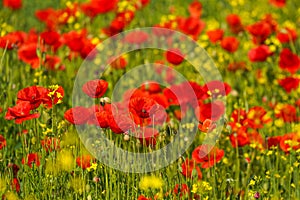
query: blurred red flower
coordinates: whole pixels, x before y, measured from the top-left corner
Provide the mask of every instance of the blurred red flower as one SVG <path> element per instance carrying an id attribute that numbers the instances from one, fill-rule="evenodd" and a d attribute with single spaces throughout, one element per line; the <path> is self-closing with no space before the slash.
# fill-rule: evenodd
<path id="1" fill-rule="evenodd" d="M 89 109 L 81 106 L 77 106 L 77 107 L 72 108 L 68 110 L 64 113 L 64 118 L 72 124 L 79 125 L 85 124 L 89 118 L 90 117 L 90 113 Z"/>
<path id="2" fill-rule="evenodd" d="M 211 30 L 206 32 L 207 35 L 209 39 L 212 43 L 215 43 L 221 40 L 222 40 L 224 34 L 224 30 L 222 29 L 214 29 L 216 30 Z"/>
<path id="3" fill-rule="evenodd" d="M 18 179 L 17 178 L 13 178 L 12 182 L 11 183 L 12 190 L 15 190 L 18 194 L 20 191 L 20 184 Z"/>
<path id="4" fill-rule="evenodd" d="M 108 87 L 108 82 L 104 81 L 106 80 L 99 79 L 95 79 L 97 80 L 92 80 L 85 83 L 82 87 L 83 92 L 89 96 L 89 97 L 94 98 L 98 98 L 102 97 L 105 93 Z"/>
<path id="5" fill-rule="evenodd" d="M 272 53 L 267 45 L 261 45 L 252 49 L 248 52 L 248 57 L 251 62 L 262 62 L 266 61 L 267 58 L 271 55 L 272 55 Z"/>
<path id="6" fill-rule="evenodd" d="M 240 17 L 236 14 L 229 14 L 228 16 L 227 14 L 226 21 L 230 28 L 230 31 L 235 34 L 239 34 L 238 33 L 243 31 L 244 29 L 244 28 L 241 21 Z"/>
<path id="7" fill-rule="evenodd" d="M 103 14 L 111 11 L 114 10 L 117 5 L 118 1 L 119 0 L 91 0 L 91 1 L 87 3 L 81 4 L 81 10 L 88 16 L 92 18 L 100 14 Z"/>
<path id="8" fill-rule="evenodd" d="M 114 69 L 125 69 L 127 64 L 127 63 L 126 59 L 122 56 L 121 56 L 117 58 L 112 58 L 108 60 L 108 63 L 110 63 L 110 66 Z"/>
<path id="9" fill-rule="evenodd" d="M 267 116 L 267 112 L 263 107 L 257 106 L 253 106 L 255 107 L 250 108 L 248 112 L 247 113 L 247 118 L 244 122 L 244 125 L 250 128 L 256 129 L 263 128 L 265 124 L 269 123 L 273 120 L 271 118 Z"/>
<path id="10" fill-rule="evenodd" d="M 179 30 L 188 35 L 192 36 L 193 39 L 196 40 L 204 28 L 205 27 L 205 23 L 201 20 L 197 18 L 192 17 L 186 18 L 179 17 L 178 20 L 178 26 Z"/>
<path id="11" fill-rule="evenodd" d="M 229 138 L 231 143 L 234 148 L 238 147 L 242 147 L 246 145 L 250 144 L 250 140 L 247 133 L 247 129 L 246 127 L 242 127 L 240 128 L 235 132 L 230 134 Z"/>
<path id="12" fill-rule="evenodd" d="M 281 138 L 283 137 L 281 136 L 270 136 L 272 137 L 268 137 L 267 140 L 267 148 L 269 149 L 273 147 L 279 146 Z"/>
<path id="13" fill-rule="evenodd" d="M 80 31 L 75 31 L 73 30 L 67 33 L 64 33 L 62 36 L 62 40 L 64 44 L 68 46 L 70 50 L 77 52 L 79 52 L 84 48 L 86 37 L 87 32 L 85 29 Z"/>
<path id="14" fill-rule="evenodd" d="M 148 40 L 148 36 L 149 37 L 147 33 L 143 31 L 135 31 L 133 32 L 129 32 L 129 33 L 125 35 L 124 40 L 126 42 L 130 44 L 136 44 L 138 45 L 144 43 Z"/>
<path id="15" fill-rule="evenodd" d="M 203 123 L 204 121 L 208 119 L 214 122 L 220 119 L 222 115 L 223 115 L 225 111 L 225 107 L 222 101 L 216 101 L 208 103 L 199 105 L 195 110 L 195 114 L 198 120 L 199 121 Z"/>
<path id="16" fill-rule="evenodd" d="M 293 149 L 294 150 L 296 150 L 300 148 L 300 137 L 295 133 L 289 133 L 287 134 L 286 134 L 281 137 L 280 144 L 279 143 L 281 150 L 282 150 L 287 153 L 288 152 Z"/>
<path id="17" fill-rule="evenodd" d="M 22 164 L 26 165 L 24 164 L 27 164 L 31 169 L 33 165 L 31 164 L 35 164 L 35 166 L 39 167 L 40 165 L 40 159 L 38 153 L 29 153 L 26 158 L 23 158 L 22 160 Z"/>
<path id="18" fill-rule="evenodd" d="M 293 90 L 299 89 L 298 88 L 300 83 L 300 79 L 298 78 L 290 77 L 286 77 L 286 78 L 278 80 L 279 85 L 284 88 L 287 93 L 289 93 Z"/>
<path id="19" fill-rule="evenodd" d="M 184 56 L 179 49 L 168 49 L 170 50 L 166 51 L 165 56 L 168 62 L 174 65 L 178 65 L 181 64 L 184 60 Z"/>
<path id="20" fill-rule="evenodd" d="M 297 38 L 297 34 L 296 30 L 288 28 L 285 28 L 285 29 L 278 31 L 278 32 L 276 36 L 278 40 L 282 43 L 284 43 L 295 42 Z"/>
<path id="21" fill-rule="evenodd" d="M 14 10 L 20 9 L 22 6 L 22 0 L 3 0 L 3 6 L 6 7 L 10 8 Z"/>
<path id="22" fill-rule="evenodd" d="M 5 116 L 5 119 L 9 120 L 13 120 L 14 119 L 16 124 L 20 124 L 24 121 L 36 118 L 37 118 L 41 115 L 38 113 L 30 114 L 31 108 L 31 106 L 30 102 L 26 101 L 19 101 L 16 106 L 9 108 Z"/>
<path id="23" fill-rule="evenodd" d="M 288 71 L 293 74 L 297 72 L 300 68 L 300 59 L 298 55 L 297 54 L 293 54 L 288 48 L 284 48 L 281 52 L 280 54 L 279 63 L 279 67 L 284 70 Z"/>
<path id="24" fill-rule="evenodd" d="M 277 7 L 280 8 L 284 7 L 286 4 L 286 0 L 269 0 L 269 3 L 272 4 L 272 5 Z"/>
<path id="25" fill-rule="evenodd" d="M 221 150 L 216 147 L 213 147 L 209 145 L 205 144 L 197 147 L 196 147 L 192 153 L 192 157 L 196 162 L 197 163 L 201 164 L 201 167 L 204 168 L 209 168 L 213 166 L 217 163 L 223 158 L 224 154 L 224 150 Z"/>
<path id="26" fill-rule="evenodd" d="M 0 150 L 4 148 L 6 145 L 6 140 L 3 135 L 0 135 Z"/>
<path id="27" fill-rule="evenodd" d="M 275 106 L 275 117 L 277 118 L 281 118 L 283 121 L 289 123 L 298 121 L 297 120 L 297 109 L 293 105 L 287 104 L 279 104 Z"/>
<path id="28" fill-rule="evenodd" d="M 5 49 L 3 48 L 7 48 L 9 50 L 20 47 L 24 42 L 26 38 L 27 34 L 25 32 L 19 31 L 14 31 L 16 32 L 11 32 L 1 37 L 0 38 L 0 48 Z"/>
<path id="29" fill-rule="evenodd" d="M 39 67 L 40 62 L 39 58 L 37 54 L 38 44 L 34 42 L 30 43 L 24 44 L 18 49 L 18 58 L 22 61 L 30 65 L 31 65 L 32 68 L 35 69 Z M 39 49 L 42 51 L 44 51 L 41 48 Z"/>
<path id="30" fill-rule="evenodd" d="M 233 53 L 238 49 L 239 45 L 239 41 L 236 37 L 226 36 L 228 37 L 224 37 L 221 41 L 221 47 L 227 51 L 231 53 Z"/>
<path id="31" fill-rule="evenodd" d="M 109 118 L 109 126 L 112 131 L 117 134 L 125 133 L 133 127 L 132 120 L 127 116 L 123 114 L 121 115 L 110 115 Z"/>
<path id="32" fill-rule="evenodd" d="M 85 170 L 86 169 L 90 167 L 91 166 L 91 162 L 95 161 L 94 160 L 92 156 L 87 154 L 88 155 L 83 155 L 79 156 L 76 158 L 76 162 L 78 166 Z"/>
<path id="33" fill-rule="evenodd" d="M 149 197 L 149 198 L 146 197 L 142 195 L 140 195 L 137 200 L 151 200 L 153 199 Z"/>
<path id="34" fill-rule="evenodd" d="M 202 6 L 201 2 L 197 1 L 199 0 L 195 0 L 189 5 L 188 9 L 191 17 L 195 18 L 199 18 L 201 16 L 202 10 Z"/>
<path id="35" fill-rule="evenodd" d="M 272 32 L 271 26 L 267 22 L 263 21 L 259 21 L 247 27 L 248 32 L 252 35 L 252 39 L 255 45 L 256 44 L 263 44 L 264 42 Z"/>

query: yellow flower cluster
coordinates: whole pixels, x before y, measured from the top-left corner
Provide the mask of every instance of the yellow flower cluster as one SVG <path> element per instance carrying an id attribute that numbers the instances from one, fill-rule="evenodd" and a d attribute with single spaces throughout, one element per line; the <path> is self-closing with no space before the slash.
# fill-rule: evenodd
<path id="1" fill-rule="evenodd" d="M 198 181 L 195 185 L 194 183 L 191 191 L 193 193 L 202 195 L 207 193 L 212 190 L 212 187 L 208 182 L 204 181 Z"/>
<path id="2" fill-rule="evenodd" d="M 162 179 L 158 177 L 154 176 L 146 176 L 142 178 L 139 185 L 140 189 L 144 190 L 153 189 L 159 189 L 163 187 L 164 183 Z"/>

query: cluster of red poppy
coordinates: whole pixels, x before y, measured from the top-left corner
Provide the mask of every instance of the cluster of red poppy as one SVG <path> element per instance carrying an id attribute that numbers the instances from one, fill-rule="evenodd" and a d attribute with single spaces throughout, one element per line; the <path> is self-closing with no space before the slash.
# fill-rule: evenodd
<path id="1" fill-rule="evenodd" d="M 149 127 L 155 125 L 161 125 L 169 120 L 171 114 L 180 120 L 185 116 L 190 106 L 195 110 L 195 114 L 200 124 L 199 129 L 204 132 L 210 131 L 214 128 L 213 123 L 219 120 L 225 111 L 225 107 L 222 101 L 218 100 L 211 102 L 205 102 L 211 97 L 215 98 L 227 95 L 231 89 L 228 84 L 217 81 L 212 81 L 202 86 L 195 82 L 184 82 L 180 84 L 174 84 L 168 87 L 163 88 L 156 82 L 152 81 L 148 81 L 135 90 L 130 90 L 124 93 L 124 101 L 111 104 L 108 103 L 96 105 L 87 108 L 80 106 L 74 107 L 66 111 L 64 116 L 66 120 L 75 125 L 81 125 L 85 124 L 94 125 L 104 128 L 110 128 L 115 134 L 126 133 L 131 130 L 139 139 L 145 138 L 147 145 L 156 143 L 155 139 L 159 132 Z M 102 98 L 108 87 L 108 83 L 100 79 L 86 82 L 82 87 L 83 92 L 91 98 Z M 138 127 L 144 127 L 138 132 Z M 192 89 L 189 92 L 188 88 Z"/>
<path id="2" fill-rule="evenodd" d="M 62 101 L 63 95 L 64 97 L 64 92 L 63 88 L 59 85 L 56 89 L 50 88 L 50 89 L 39 86 L 32 86 L 19 90 L 17 96 L 17 103 L 14 107 L 8 108 L 8 110 L 5 116 L 5 119 L 10 120 L 15 120 L 15 123 L 18 124 L 22 123 L 24 121 L 32 119 L 37 118 L 41 115 L 40 114 L 35 112 L 36 109 L 42 104 L 47 108 L 52 108 L 52 106 Z"/>

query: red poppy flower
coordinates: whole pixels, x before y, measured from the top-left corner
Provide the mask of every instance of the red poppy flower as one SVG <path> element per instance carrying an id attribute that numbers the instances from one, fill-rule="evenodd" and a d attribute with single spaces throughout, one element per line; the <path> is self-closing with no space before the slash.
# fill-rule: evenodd
<path id="1" fill-rule="evenodd" d="M 277 7 L 280 8 L 284 7 L 286 4 L 286 0 L 269 0 L 269 3 L 272 4 L 272 5 Z"/>
<path id="2" fill-rule="evenodd" d="M 278 23 L 277 22 L 271 14 L 266 14 L 262 19 L 261 21 L 266 23 L 269 24 L 269 25 L 271 29 L 272 34 L 273 32 L 277 31 L 278 27 Z"/>
<path id="3" fill-rule="evenodd" d="M 242 24 L 241 20 L 239 16 L 235 14 L 229 14 L 228 16 L 227 14 L 226 21 L 230 28 L 230 31 L 235 34 L 237 34 L 242 31 L 244 30 L 244 28 Z"/>
<path id="4" fill-rule="evenodd" d="M 271 136 L 273 137 L 268 137 L 267 140 L 267 148 L 270 149 L 270 148 L 278 146 L 280 143 L 282 136 Z"/>
<path id="5" fill-rule="evenodd" d="M 190 17 L 188 18 L 178 18 L 178 26 L 179 30 L 188 35 L 192 36 L 194 40 L 196 40 L 204 28 L 205 27 L 205 23 L 201 20 L 198 18 Z"/>
<path id="6" fill-rule="evenodd" d="M 245 122 L 245 121 L 247 118 L 247 114 L 245 110 L 243 109 L 235 109 L 232 113 L 230 118 L 232 122 L 229 122 L 229 124 L 231 127 L 233 132 L 234 132 L 238 131 Z"/>
<path id="7" fill-rule="evenodd" d="M 18 179 L 17 178 L 13 178 L 12 182 L 11 183 L 12 190 L 15 190 L 18 194 L 20 191 L 20 184 Z"/>
<path id="8" fill-rule="evenodd" d="M 88 16 L 92 18 L 100 14 L 103 14 L 112 11 L 117 6 L 118 0 L 91 0 L 91 1 L 87 3 L 81 4 L 81 10 Z"/>
<path id="9" fill-rule="evenodd" d="M 95 125 L 100 126 L 102 128 L 108 128 L 109 126 L 110 121 L 109 120 L 111 113 L 109 111 L 103 110 L 104 111 L 96 112 L 95 116 L 97 121 L 96 121 Z"/>
<path id="10" fill-rule="evenodd" d="M 198 180 L 202 179 L 202 173 L 199 167 L 195 162 L 196 161 L 192 160 L 186 159 L 182 164 L 181 166 L 182 170 L 182 172 L 181 172 L 185 177 L 189 178 L 193 178 L 193 173 L 194 169 L 196 171 Z"/>
<path id="11" fill-rule="evenodd" d="M 65 68 L 64 64 L 63 66 L 61 60 L 58 56 L 46 55 L 45 59 L 43 63 L 43 65 L 46 69 L 51 70 L 64 70 Z"/>
<path id="12" fill-rule="evenodd" d="M 188 9 L 191 17 L 195 18 L 199 18 L 201 16 L 202 10 L 202 4 L 198 1 L 197 0 L 193 1 L 189 6 Z"/>
<path id="13" fill-rule="evenodd" d="M 92 163 L 94 159 L 93 159 L 91 155 L 83 155 L 78 157 L 77 156 L 76 161 L 77 165 L 83 169 L 86 169 L 90 167 L 91 165 L 91 161 Z"/>
<path id="14" fill-rule="evenodd" d="M 215 43 L 221 40 L 222 40 L 224 34 L 224 30 L 222 29 L 214 29 L 216 30 L 211 30 L 206 32 L 207 35 L 209 39 L 212 43 Z"/>
<path id="15" fill-rule="evenodd" d="M 281 51 L 279 61 L 279 64 L 280 68 L 284 70 L 288 71 L 293 74 L 297 72 L 300 68 L 300 59 L 298 55 L 297 54 L 293 54 L 289 49 L 285 48 Z"/>
<path id="16" fill-rule="evenodd" d="M 48 137 L 44 138 L 46 139 L 41 140 L 41 144 L 43 148 L 44 148 L 46 152 L 53 152 L 51 151 L 56 150 L 60 148 L 60 141 L 58 138 Z"/>
<path id="17" fill-rule="evenodd" d="M 124 41 L 130 44 L 136 44 L 138 45 L 144 43 L 148 40 L 148 36 L 149 37 L 147 33 L 143 31 L 133 31 L 135 32 L 131 32 L 127 34 L 126 35 L 124 39 Z"/>
<path id="18" fill-rule="evenodd" d="M 218 80 L 214 80 L 207 83 L 203 86 L 203 92 L 205 95 L 204 99 L 205 98 L 211 97 L 216 98 L 221 96 L 225 96 L 229 94 L 231 90 L 231 89 L 230 85 L 224 82 L 222 82 Z"/>
<path id="19" fill-rule="evenodd" d="M 148 146 L 155 146 L 156 144 L 156 139 L 159 135 L 159 134 L 158 130 L 151 128 L 145 127 L 138 130 L 137 130 L 135 134 L 136 134 L 138 139 L 140 140 L 141 144 Z"/>
<path id="20" fill-rule="evenodd" d="M 96 45 L 97 44 L 93 44 L 91 40 L 87 39 L 84 39 L 83 41 L 83 45 L 84 45 L 82 49 L 79 51 L 81 52 L 79 52 L 82 59 L 86 59 L 91 60 L 95 58 L 97 54 L 97 50 L 95 49 Z"/>
<path id="21" fill-rule="evenodd" d="M 267 45 L 261 45 L 252 49 L 248 52 L 248 57 L 251 62 L 262 62 L 266 61 L 267 58 L 271 55 L 272 55 L 272 53 Z"/>
<path id="22" fill-rule="evenodd" d="M 278 32 L 276 36 L 278 40 L 282 43 L 284 43 L 295 42 L 297 38 L 297 34 L 296 30 L 288 28 L 286 28 Z"/>
<path id="23" fill-rule="evenodd" d="M 49 30 L 55 30 L 59 24 L 59 20 L 58 20 L 60 13 L 60 12 L 55 10 L 52 8 L 46 8 L 48 9 L 38 10 L 35 12 L 35 16 L 41 21 L 44 22 Z"/>
<path id="24" fill-rule="evenodd" d="M 149 118 L 151 113 L 153 112 L 156 107 L 156 102 L 152 99 L 145 97 L 137 97 L 130 99 L 129 106 L 129 110 L 132 114 L 136 115 L 141 118 Z"/>
<path id="25" fill-rule="evenodd" d="M 42 103 L 49 98 L 48 97 L 47 95 L 48 93 L 47 89 L 39 86 L 29 86 L 31 87 L 24 88 L 18 91 L 17 95 L 17 99 L 18 99 L 17 103 L 20 101 L 27 101 L 30 103 L 31 107 L 31 109 L 35 109 L 39 107 L 41 103 Z"/>
<path id="26" fill-rule="evenodd" d="M 284 88 L 287 93 L 289 93 L 293 90 L 299 89 L 298 88 L 300 83 L 300 79 L 299 78 L 287 77 L 286 78 L 278 80 L 280 86 Z"/>
<path id="27" fill-rule="evenodd" d="M 85 44 L 84 42 L 86 39 L 86 30 L 81 30 L 80 32 L 76 31 L 71 31 L 67 33 L 63 34 L 63 38 L 62 38 L 63 43 L 67 45 L 71 51 L 79 52 L 83 49 Z"/>
<path id="28" fill-rule="evenodd" d="M 209 119 L 213 122 L 219 120 L 224 113 L 225 111 L 225 107 L 222 101 L 216 101 L 214 102 L 208 103 L 200 105 L 195 109 L 195 113 L 198 120 L 198 121 L 203 122 L 207 119 Z"/>
<path id="29" fill-rule="evenodd" d="M 118 116 L 110 115 L 109 120 L 109 126 L 112 131 L 117 134 L 125 133 L 126 132 L 131 129 L 133 125 L 132 126 L 132 121 L 128 116 L 121 114 L 123 115 L 116 115 Z"/>
<path id="30" fill-rule="evenodd" d="M 2 37 L 0 37 L 0 48 L 7 48 L 9 50 L 13 49 L 15 47 L 17 48 L 21 46 L 25 40 L 26 36 L 26 34 L 25 32 L 17 31 L 15 32 L 11 32 Z"/>
<path id="31" fill-rule="evenodd" d="M 3 135 L 0 135 L 0 150 L 4 148 L 6 145 L 6 140 Z"/>
<path id="32" fill-rule="evenodd" d="M 285 152 L 288 152 L 293 149 L 294 150 L 296 150 L 300 148 L 300 140 L 299 136 L 295 133 L 289 133 L 287 134 L 286 134 L 281 137 L 280 144 L 279 144 L 281 149 Z"/>
<path id="33" fill-rule="evenodd" d="M 39 67 L 40 60 L 39 59 L 36 52 L 38 47 L 37 43 L 29 43 L 27 44 L 23 44 L 18 50 L 18 55 L 19 59 L 28 64 L 31 65 L 32 68 L 35 69 Z"/>
<path id="34" fill-rule="evenodd" d="M 189 188 L 187 184 L 176 184 L 173 190 L 173 192 L 177 197 L 178 193 L 180 197 L 182 197 L 190 194 L 190 192 Z"/>
<path id="35" fill-rule="evenodd" d="M 64 118 L 72 124 L 79 125 L 85 124 L 89 118 L 90 117 L 90 113 L 89 109 L 81 106 L 77 106 L 77 107 L 72 108 L 68 110 L 64 113 Z"/>
<path id="36" fill-rule="evenodd" d="M 234 37 L 228 36 L 229 37 L 224 37 L 221 41 L 221 47 L 227 51 L 231 53 L 233 53 L 238 49 L 239 45 L 239 41 L 238 39 Z"/>
<path id="37" fill-rule="evenodd" d="M 109 65 L 114 69 L 125 69 L 127 64 L 127 63 L 126 59 L 122 56 L 119 57 L 115 59 L 115 58 L 110 59 L 112 60 L 110 61 L 107 62 L 111 64 Z"/>
<path id="38" fill-rule="evenodd" d="M 13 120 L 14 119 L 16 124 L 20 124 L 24 121 L 36 118 L 37 118 L 41 115 L 38 113 L 30 114 L 31 106 L 30 102 L 25 101 L 21 101 L 17 103 L 17 105 L 11 108 L 8 108 L 8 110 L 6 114 L 5 119 L 9 120 Z"/>
<path id="39" fill-rule="evenodd" d="M 182 63 L 184 59 L 184 56 L 179 49 L 168 49 L 170 50 L 166 51 L 165 56 L 168 62 L 174 65 L 178 65 Z"/>
<path id="40" fill-rule="evenodd" d="M 3 6 L 6 7 L 10 8 L 14 10 L 20 9 L 22 6 L 22 0 L 3 0 Z"/>
<path id="41" fill-rule="evenodd" d="M 130 24 L 130 22 L 134 19 L 135 13 L 131 11 L 125 11 L 123 12 L 119 12 L 112 21 L 110 25 L 110 29 L 111 29 L 118 33 L 119 32 L 121 32 L 126 26 Z"/>
<path id="42" fill-rule="evenodd" d="M 272 32 L 271 26 L 268 23 L 264 21 L 260 21 L 247 27 L 248 32 L 252 35 L 252 37 L 254 44 L 263 44 L 264 42 Z"/>
<path id="43" fill-rule="evenodd" d="M 296 108 L 292 105 L 288 104 L 277 104 L 275 108 L 275 114 L 276 118 L 280 118 L 283 119 L 284 122 L 288 122 L 289 123 L 297 121 L 297 112 Z"/>
<path id="44" fill-rule="evenodd" d="M 212 147 L 208 145 L 205 144 L 200 146 L 196 147 L 192 153 L 192 157 L 196 162 L 197 163 L 201 164 L 201 167 L 204 168 L 209 168 L 213 166 L 217 163 L 223 158 L 224 154 L 224 150 L 221 150 L 216 147 Z"/>
<path id="45" fill-rule="evenodd" d="M 269 123 L 273 120 L 271 118 L 267 116 L 267 112 L 263 107 L 257 106 L 251 107 L 247 114 L 247 118 L 244 122 L 244 126 L 245 125 L 248 127 L 255 129 L 263 128 L 265 124 Z"/>
<path id="46" fill-rule="evenodd" d="M 23 158 L 22 160 L 22 164 L 26 165 L 24 164 L 27 164 L 31 169 L 34 163 L 35 165 L 35 166 L 39 167 L 40 165 L 40 159 L 38 153 L 29 153 L 26 158 Z"/>
<path id="47" fill-rule="evenodd" d="M 147 81 L 143 83 L 140 88 L 143 91 L 147 91 L 150 93 L 148 94 L 153 94 L 160 93 L 162 90 L 159 83 L 154 81 Z"/>
<path id="48" fill-rule="evenodd" d="M 52 47 L 55 53 L 57 50 L 62 44 L 60 40 L 60 35 L 59 33 L 55 31 L 49 30 L 50 31 L 46 31 L 42 32 L 40 36 L 44 43 L 50 46 L 52 46 Z"/>
<path id="49" fill-rule="evenodd" d="M 247 131 L 247 128 L 246 127 L 242 127 L 238 129 L 237 132 L 235 132 L 231 134 L 230 134 L 229 138 L 231 143 L 234 148 L 238 147 L 242 147 L 246 145 L 250 144 L 250 140 L 246 131 Z"/>
<path id="50" fill-rule="evenodd" d="M 137 200 L 151 200 L 153 199 L 149 197 L 149 198 L 146 197 L 142 195 L 140 195 Z"/>
<path id="51" fill-rule="evenodd" d="M 199 123 L 198 128 L 200 131 L 207 133 L 211 132 L 215 127 L 216 129 L 216 124 L 209 119 L 205 119 L 203 123 L 201 122 Z"/>
<path id="52" fill-rule="evenodd" d="M 82 87 L 83 92 L 89 96 L 90 97 L 94 98 L 98 98 L 102 97 L 105 93 L 108 87 L 108 83 L 104 80 L 98 79 L 94 80 L 92 80 L 85 83 Z"/>

